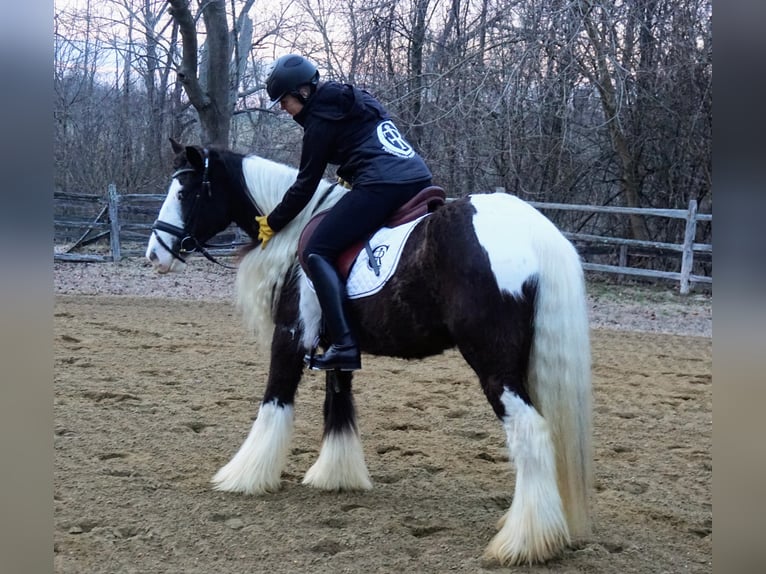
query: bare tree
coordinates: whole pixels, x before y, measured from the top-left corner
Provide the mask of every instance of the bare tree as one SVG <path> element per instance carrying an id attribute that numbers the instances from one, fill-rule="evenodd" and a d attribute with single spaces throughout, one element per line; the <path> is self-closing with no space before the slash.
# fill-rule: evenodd
<path id="1" fill-rule="evenodd" d="M 171 7 L 169 13 L 178 24 L 183 43 L 183 53 L 177 76 L 200 118 L 203 144 L 228 145 L 231 120 L 233 111 L 230 101 L 230 67 L 231 46 L 226 13 L 225 0 L 205 0 L 196 16 L 192 14 L 187 0 L 168 0 Z M 197 22 L 200 14 L 204 22 L 206 33 L 205 52 L 200 71 L 200 52 L 198 42 Z"/>
<path id="2" fill-rule="evenodd" d="M 353 82 L 379 97 L 432 168 L 436 180 L 455 196 L 500 186 L 527 199 L 641 206 L 684 207 L 692 197 L 705 205 L 711 201 L 712 96 L 712 21 L 710 0 L 453 0 L 434 2 L 427 0 L 285 0 L 260 6 L 256 18 L 250 18 L 253 0 L 107 0 L 119 13 L 113 18 L 92 1 L 76 13 L 57 12 L 55 65 L 56 179 L 58 185 L 100 188 L 112 180 L 131 190 L 149 188 L 164 175 L 162 158 L 167 134 L 190 140 L 189 128 L 199 128 L 202 143 L 242 147 L 290 164 L 298 161 L 300 130 L 289 117 L 265 110 L 264 78 L 267 63 L 286 52 L 299 52 L 317 61 L 324 78 Z M 623 231 L 637 238 L 675 239 L 679 229 L 635 217 Z M 618 223 L 601 216 L 573 223 L 589 230 Z"/>
<path id="3" fill-rule="evenodd" d="M 670 142 L 675 153 L 694 145 L 691 140 L 680 141 L 677 134 L 692 131 L 704 141 L 709 152 L 712 137 L 708 127 L 712 123 L 710 83 L 712 63 L 705 51 L 705 38 L 709 38 L 710 3 L 692 0 L 671 3 L 664 0 L 638 0 L 628 3 L 605 0 L 579 0 L 573 4 L 572 17 L 582 25 L 584 42 L 576 53 L 578 69 L 597 91 L 603 113 L 603 119 L 616 160 L 618 187 L 626 205 L 639 206 L 654 203 L 653 197 L 664 198 L 659 203 L 666 206 L 669 195 L 685 188 L 688 182 L 667 180 L 658 188 L 654 183 L 657 173 L 670 169 L 670 162 L 662 157 Z M 651 233 L 644 218 L 633 216 L 630 227 L 633 237 L 646 239 Z M 681 193 L 679 199 L 688 199 L 688 193 Z M 671 192 L 667 184 L 677 189 Z"/>

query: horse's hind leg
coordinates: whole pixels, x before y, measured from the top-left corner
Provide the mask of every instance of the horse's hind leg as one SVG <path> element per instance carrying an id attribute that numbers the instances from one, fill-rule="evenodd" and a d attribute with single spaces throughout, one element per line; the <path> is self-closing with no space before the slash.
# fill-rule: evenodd
<path id="1" fill-rule="evenodd" d="M 215 490 L 253 494 L 261 494 L 278 490 L 281 483 L 281 474 L 286 462 L 294 427 L 294 399 L 303 369 L 302 358 L 304 352 L 293 328 L 285 324 L 276 326 L 272 342 L 270 370 L 266 390 L 257 416 L 247 437 L 234 457 L 216 473 L 212 480 Z"/>
<path id="2" fill-rule="evenodd" d="M 499 523 L 499 531 L 489 544 L 485 552 L 485 557 L 496 560 L 502 564 L 540 563 L 553 557 L 567 545 L 570 540 L 557 483 L 555 452 L 548 424 L 534 407 L 506 386 L 498 398 L 502 408 L 501 420 L 505 430 L 510 457 L 516 468 L 516 481 L 513 499 L 510 509 Z"/>
<path id="3" fill-rule="evenodd" d="M 460 351 L 478 375 L 486 396 L 505 431 L 510 458 L 516 469 L 516 481 L 512 505 L 499 526 L 500 530 L 487 547 L 485 557 L 503 564 L 539 563 L 551 558 L 567 545 L 569 536 L 557 483 L 555 450 L 548 424 L 532 404 L 527 389 L 527 372 L 533 334 L 532 319 L 534 295 L 529 285 L 523 299 L 504 298 L 497 301 L 497 306 L 486 305 L 497 312 L 493 315 L 466 315 L 457 317 L 458 322 L 453 329 Z M 506 317 L 506 321 L 497 321 L 500 316 Z"/>
<path id="4" fill-rule="evenodd" d="M 356 423 L 356 417 L 351 385 L 352 381 L 352 372 L 326 371 L 326 394 L 324 408 L 324 417 L 325 423 L 322 447 L 318 459 L 306 474 L 303 483 L 313 487 L 325 490 L 366 490 L 372 487 L 365 461 L 362 447 Z"/>

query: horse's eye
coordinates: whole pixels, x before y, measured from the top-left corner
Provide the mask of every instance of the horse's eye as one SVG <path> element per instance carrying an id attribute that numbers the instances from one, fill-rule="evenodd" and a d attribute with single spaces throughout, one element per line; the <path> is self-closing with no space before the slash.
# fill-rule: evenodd
<path id="1" fill-rule="evenodd" d="M 181 201 L 184 199 L 184 195 L 182 190 L 179 190 L 177 193 L 177 198 L 180 202 Z"/>

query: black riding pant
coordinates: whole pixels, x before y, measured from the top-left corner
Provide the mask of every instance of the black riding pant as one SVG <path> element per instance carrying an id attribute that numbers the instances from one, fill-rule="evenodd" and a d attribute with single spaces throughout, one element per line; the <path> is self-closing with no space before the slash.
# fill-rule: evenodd
<path id="1" fill-rule="evenodd" d="M 348 247 L 360 240 L 365 239 L 382 226 L 390 215 L 424 188 L 431 185 L 431 179 L 411 183 L 385 184 L 355 186 L 336 203 L 317 227 L 303 252 L 304 261 L 311 254 L 317 254 L 334 263 L 341 253 Z"/>

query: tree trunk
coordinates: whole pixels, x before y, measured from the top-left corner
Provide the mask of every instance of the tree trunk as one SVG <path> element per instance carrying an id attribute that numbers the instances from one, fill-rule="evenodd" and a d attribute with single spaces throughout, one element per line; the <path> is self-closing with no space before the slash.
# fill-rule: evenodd
<path id="1" fill-rule="evenodd" d="M 228 146 L 233 109 L 229 96 L 229 72 L 230 40 L 225 9 L 225 0 L 209 0 L 203 6 L 203 18 L 207 32 L 206 48 L 207 56 L 204 61 L 206 85 L 201 84 L 198 66 L 198 43 L 195 22 L 185 0 L 169 0 L 171 16 L 177 21 L 183 42 L 183 53 L 182 62 L 178 71 L 178 79 L 182 83 L 191 103 L 198 112 L 201 126 L 201 138 L 203 145 L 215 145 Z"/>
<path id="2" fill-rule="evenodd" d="M 425 45 L 425 37 L 427 29 L 426 18 L 429 0 L 416 0 L 412 36 L 410 40 L 410 68 L 412 108 L 412 129 L 408 137 L 416 149 L 420 149 L 423 129 L 422 125 L 423 121 L 421 116 L 423 95 L 423 56 Z"/>
<path id="3" fill-rule="evenodd" d="M 640 207 L 639 194 L 638 161 L 630 146 L 628 137 L 621 128 L 620 121 L 620 110 L 618 106 L 616 91 L 607 61 L 608 52 L 607 47 L 607 42 L 603 41 L 602 34 L 607 35 L 609 23 L 602 11 L 602 24 L 604 31 L 600 33 L 596 24 L 593 20 L 596 12 L 591 8 L 585 12 L 583 20 L 593 52 L 595 70 L 593 72 L 610 138 L 615 152 L 619 160 L 621 169 L 620 185 L 628 207 Z M 645 221 L 641 215 L 629 215 L 631 232 L 634 239 L 644 240 L 648 238 Z M 589 5 L 587 1 L 583 4 Z"/>

